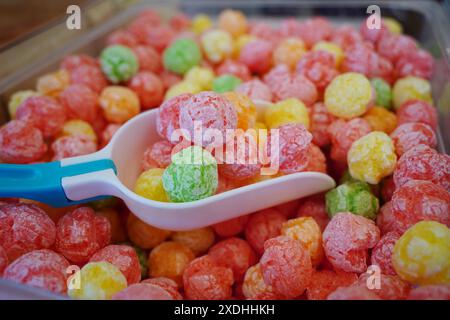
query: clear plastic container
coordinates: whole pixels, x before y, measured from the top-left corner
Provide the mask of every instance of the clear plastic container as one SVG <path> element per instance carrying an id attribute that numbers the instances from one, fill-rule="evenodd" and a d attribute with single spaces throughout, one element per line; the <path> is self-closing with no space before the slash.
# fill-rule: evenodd
<path id="1" fill-rule="evenodd" d="M 381 9 L 381 16 L 392 17 L 401 22 L 405 33 L 412 36 L 420 42 L 421 46 L 431 52 L 435 58 L 435 67 L 431 81 L 434 100 L 439 112 L 439 124 L 438 135 L 440 152 L 445 152 L 450 149 L 450 133 L 447 129 L 450 125 L 450 46 L 449 29 L 442 8 L 433 1 L 301 1 L 254 1 L 250 0 L 236 1 L 205 1 L 195 0 L 182 2 L 169 0 L 157 1 L 140 1 L 132 5 L 127 5 L 127 1 L 114 0 L 110 1 L 98 1 L 83 10 L 82 29 L 77 31 L 67 29 L 64 20 L 35 35 L 0 52 L 0 124 L 8 120 L 7 106 L 10 95 L 18 90 L 34 88 L 36 80 L 39 76 L 56 68 L 63 57 L 70 53 L 87 53 L 93 55 L 98 54 L 103 47 L 105 38 L 108 33 L 124 25 L 143 9 L 150 7 L 160 12 L 163 17 L 170 17 L 175 11 L 182 11 L 190 15 L 204 13 L 214 16 L 227 7 L 241 10 L 252 20 L 269 20 L 275 23 L 283 18 L 292 17 L 300 19 L 318 15 L 326 17 L 336 24 L 348 24 L 359 25 L 368 15 L 366 11 L 369 5 L 377 4 Z M 37 289 L 16 284 L 0 278 L 0 299 L 57 299 L 62 297 Z"/>

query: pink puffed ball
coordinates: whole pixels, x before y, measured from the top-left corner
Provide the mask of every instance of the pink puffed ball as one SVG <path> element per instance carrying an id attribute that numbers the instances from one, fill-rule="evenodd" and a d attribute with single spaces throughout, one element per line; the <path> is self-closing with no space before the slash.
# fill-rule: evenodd
<path id="1" fill-rule="evenodd" d="M 421 49 L 417 49 L 419 50 L 409 51 L 405 54 L 399 57 L 395 65 L 395 74 L 397 78 L 400 78 L 408 76 L 413 76 L 420 77 L 425 79 L 429 79 L 431 78 L 434 62 L 432 55 L 426 51 Z"/>
<path id="2" fill-rule="evenodd" d="M 70 85 L 64 89 L 59 96 L 59 101 L 65 108 L 67 112 L 67 117 L 74 119 L 79 119 L 84 120 L 88 122 L 92 122 L 95 118 L 99 109 L 98 101 L 99 95 L 93 91 L 89 87 L 82 85 L 74 84 Z"/>
<path id="3" fill-rule="evenodd" d="M 71 157 L 79 156 L 88 154 L 93 153 L 97 150 L 97 144 L 89 137 L 82 135 L 71 135 L 69 136 L 63 136 L 57 139 L 52 143 L 51 147 L 54 153 L 53 161 Z"/>
<path id="4" fill-rule="evenodd" d="M 311 51 L 307 53 L 301 58 L 297 64 L 296 71 L 299 74 L 304 76 L 314 83 L 314 84 L 321 93 L 328 85 L 339 73 L 335 68 L 335 58 L 331 53 L 320 50 L 316 51 Z"/>
<path id="5" fill-rule="evenodd" d="M 268 86 L 261 81 L 257 79 L 255 79 L 243 83 L 236 87 L 235 91 L 242 94 L 247 95 L 251 100 L 255 100 L 272 101 L 273 96 L 271 91 Z"/>
<path id="6" fill-rule="evenodd" d="M 255 40 L 248 43 L 241 49 L 239 57 L 239 61 L 247 66 L 249 70 L 253 73 L 258 74 L 263 74 L 269 70 L 272 65 L 272 56 L 273 46 L 270 42 L 263 40 Z"/>
<path id="7" fill-rule="evenodd" d="M 144 153 L 142 161 L 142 169 L 145 171 L 151 168 L 165 168 L 170 165 L 173 146 L 170 142 L 163 140 L 165 141 L 159 141 L 150 146 Z"/>
<path id="8" fill-rule="evenodd" d="M 247 81 L 251 80 L 251 75 L 247 65 L 241 62 L 229 59 L 228 59 L 224 61 L 224 62 L 220 64 L 216 70 L 216 73 L 218 76 L 227 74 L 232 75 L 233 75 L 239 78 L 243 81 Z"/>
<path id="9" fill-rule="evenodd" d="M 402 104 L 397 111 L 397 115 L 398 125 L 405 123 L 412 122 L 419 122 L 424 123 L 430 126 L 436 131 L 437 126 L 438 118 L 436 109 L 430 104 L 424 101 L 418 100 L 409 100 Z"/>
<path id="10" fill-rule="evenodd" d="M 139 68 L 140 71 L 147 71 L 155 73 L 161 72 L 163 68 L 161 56 L 153 47 L 144 45 L 140 45 L 132 48 L 132 49 L 138 60 Z"/>
<path id="11" fill-rule="evenodd" d="M 390 135 L 395 147 L 396 152 L 399 157 L 407 151 L 412 148 L 418 145 L 422 144 L 427 145 L 433 149 L 437 143 L 436 136 L 433 130 L 430 126 L 423 123 L 415 122 L 400 124 Z"/>
<path id="12" fill-rule="evenodd" d="M 371 257 L 371 264 L 379 266 L 383 274 L 392 275 L 396 275 L 396 273 L 392 263 L 392 255 L 394 246 L 396 242 L 400 237 L 402 233 L 395 231 L 384 234 L 372 250 Z"/>
<path id="13" fill-rule="evenodd" d="M 130 48 L 132 48 L 137 45 L 138 45 L 138 41 L 136 37 L 130 32 L 126 30 L 117 30 L 108 35 L 107 39 L 106 40 L 106 44 L 107 46 L 114 45 L 121 45 L 126 46 Z"/>
<path id="14" fill-rule="evenodd" d="M 315 18 L 310 18 L 300 23 L 299 30 L 298 31 L 301 38 L 305 43 L 308 47 L 312 47 L 316 43 L 323 40 L 327 40 L 331 36 L 332 32 L 332 27 L 328 20 L 322 17 L 313 17 Z"/>

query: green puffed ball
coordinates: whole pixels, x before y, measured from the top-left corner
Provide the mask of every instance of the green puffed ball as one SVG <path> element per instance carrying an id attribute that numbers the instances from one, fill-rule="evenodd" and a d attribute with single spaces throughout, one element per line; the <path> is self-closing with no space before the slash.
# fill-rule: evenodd
<path id="1" fill-rule="evenodd" d="M 238 77 L 231 75 L 226 74 L 221 76 L 214 79 L 212 84 L 212 88 L 214 92 L 222 93 L 232 91 L 240 84 L 241 84 L 241 80 Z"/>
<path id="2" fill-rule="evenodd" d="M 376 99 L 376 105 L 379 106 L 385 107 L 387 109 L 392 109 L 392 91 L 390 85 L 384 80 L 380 78 L 375 78 L 371 79 L 371 84 L 375 91 Z"/>
<path id="3" fill-rule="evenodd" d="M 197 146 L 191 146 L 180 151 L 172 156 L 172 162 L 163 173 L 163 186 L 167 194 L 172 202 L 187 202 L 202 199 L 210 196 L 214 194 L 218 185 L 218 171 L 216 159 L 207 151 Z"/>
<path id="4" fill-rule="evenodd" d="M 139 66 L 138 60 L 136 56 L 130 48 L 120 45 L 114 45 L 108 47 L 103 50 L 100 56 L 101 67 L 103 72 L 108 79 L 113 83 L 118 83 L 126 81 L 130 79 L 133 75 L 137 73 Z"/>
<path id="5" fill-rule="evenodd" d="M 193 67 L 200 64 L 202 57 L 200 49 L 196 42 L 190 39 L 179 39 L 174 42 L 167 48 L 165 50 L 163 54 L 163 64 L 166 69 L 178 74 L 183 74 Z"/>
<path id="6" fill-rule="evenodd" d="M 379 208 L 379 201 L 371 192 L 370 186 L 366 182 L 356 181 L 349 181 L 342 184 L 326 193 L 326 209 L 328 214 L 331 218 L 338 213 L 343 212 L 351 212 L 355 214 L 363 216 L 370 219 L 375 219 Z"/>

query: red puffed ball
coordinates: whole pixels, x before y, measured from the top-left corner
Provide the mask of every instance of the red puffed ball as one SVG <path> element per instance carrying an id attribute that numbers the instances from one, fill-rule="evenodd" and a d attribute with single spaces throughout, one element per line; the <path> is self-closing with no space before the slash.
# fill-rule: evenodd
<path id="1" fill-rule="evenodd" d="M 110 263 L 117 267 L 124 275 L 127 280 L 128 285 L 134 284 L 139 282 L 141 278 L 141 270 L 139 260 L 137 255 L 135 249 L 130 246 L 126 245 L 108 245 L 95 253 L 89 260 L 89 262 L 96 262 L 105 261 Z"/>
<path id="2" fill-rule="evenodd" d="M 393 175 L 396 188 L 398 188 L 410 180 L 425 180 L 430 181 L 442 187 L 447 190 L 450 190 L 450 156 L 444 154 L 440 154 L 435 150 L 425 145 L 419 145 L 412 148 L 402 155 L 398 161 Z"/>
<path id="3" fill-rule="evenodd" d="M 424 50 L 420 49 L 418 50 L 410 51 L 404 55 L 400 56 L 397 61 L 395 65 L 395 74 L 397 78 L 400 78 L 408 76 L 413 76 L 420 77 L 426 79 L 430 79 L 432 74 L 434 60 L 431 54 Z"/>
<path id="4" fill-rule="evenodd" d="M 22 255 L 28 252 L 39 249 L 44 249 L 52 247 L 55 241 L 55 236 L 56 230 L 54 222 L 48 216 L 44 211 L 35 205 L 31 204 L 17 203 L 19 204 L 11 204 L 0 206 L 0 243 L 8 257 L 9 261 L 13 261 Z"/>
<path id="5" fill-rule="evenodd" d="M 178 140 L 171 137 L 174 131 L 180 129 L 180 113 L 181 107 L 193 96 L 190 94 L 181 94 L 166 101 L 159 107 L 156 121 L 157 131 L 160 136 L 173 143 L 176 143 Z"/>
<path id="6" fill-rule="evenodd" d="M 384 202 L 386 202 L 390 201 L 395 190 L 395 185 L 394 181 L 393 176 L 390 176 L 382 180 L 381 185 L 381 195 Z"/>
<path id="7" fill-rule="evenodd" d="M 227 142 L 224 154 L 219 156 L 217 153 L 215 157 L 219 158 L 218 165 L 219 174 L 230 180 L 236 180 L 240 181 L 252 178 L 261 173 L 261 164 L 258 160 L 258 153 L 256 141 L 251 142 L 247 139 L 244 138 L 243 142 L 239 141 L 242 139 L 235 139 L 229 143 Z"/>
<path id="8" fill-rule="evenodd" d="M 66 113 L 65 108 L 54 99 L 46 96 L 33 96 L 26 99 L 19 107 L 16 114 L 16 119 L 24 121 L 42 131 L 45 138 L 47 138 L 57 134 L 62 128 L 66 119 Z"/>
<path id="9" fill-rule="evenodd" d="M 415 122 L 400 124 L 390 135 L 395 147 L 396 152 L 399 157 L 407 151 L 412 148 L 418 145 L 423 144 L 435 149 L 437 143 L 436 136 L 433 130 L 430 126 L 423 123 Z"/>
<path id="10" fill-rule="evenodd" d="M 312 47 L 316 43 L 320 41 L 328 39 L 332 33 L 332 27 L 328 20 L 322 17 L 316 17 L 312 18 L 304 20 L 306 21 L 300 22 L 298 29 L 299 35 L 308 47 Z"/>
<path id="11" fill-rule="evenodd" d="M 346 50 L 350 47 L 354 45 L 363 41 L 363 39 L 360 33 L 352 26 L 346 25 L 344 25 L 333 29 L 330 40 L 336 44 L 344 50 Z"/>
<path id="12" fill-rule="evenodd" d="M 377 49 L 378 53 L 394 63 L 401 57 L 406 55 L 411 52 L 416 51 L 417 46 L 415 40 L 409 36 L 404 35 L 400 35 L 389 33 L 384 33 L 377 43 Z"/>
<path id="13" fill-rule="evenodd" d="M 250 23 L 249 29 L 249 33 L 259 39 L 263 39 L 263 40 L 268 42 L 271 44 L 276 44 L 280 39 L 280 35 L 278 31 L 270 25 L 268 23 L 260 21 L 255 21 L 257 22 Z"/>
<path id="14" fill-rule="evenodd" d="M 138 95 L 141 105 L 143 109 L 147 109 L 151 108 L 158 107 L 163 100 L 164 96 L 164 87 L 162 82 L 158 76 L 153 73 L 144 71 L 145 72 L 140 72 L 133 76 L 128 83 L 128 87 L 132 90 Z"/>
<path id="15" fill-rule="evenodd" d="M 417 287 L 412 289 L 409 293 L 407 299 L 410 300 L 450 300 L 450 285 L 442 284 L 438 284 L 434 285 L 426 285 Z"/>
<path id="16" fill-rule="evenodd" d="M 57 224 L 55 249 L 72 262 L 81 264 L 87 262 L 93 254 L 108 244 L 111 236 L 111 228 L 108 220 L 104 217 L 95 214 L 93 209 L 86 207 L 80 207 L 68 213 L 59 220 Z"/>
<path id="17" fill-rule="evenodd" d="M 97 115 L 99 109 L 98 104 L 98 94 L 93 91 L 88 87 L 84 85 L 73 84 L 65 88 L 59 96 L 59 102 L 65 107 L 67 114 L 69 118 L 77 119 L 81 119 L 89 122 L 93 122 Z"/>
<path id="18" fill-rule="evenodd" d="M 293 18 L 288 18 L 281 21 L 279 28 L 280 35 L 283 37 L 297 37 L 301 38 L 301 35 L 302 31 L 300 22 Z"/>
<path id="19" fill-rule="evenodd" d="M 308 106 L 312 105 L 318 98 L 318 93 L 315 84 L 306 77 L 298 73 L 291 73 L 286 65 L 282 64 L 275 67 L 264 76 L 264 81 L 272 92 L 274 101 L 284 100 L 290 98 L 296 98 L 300 100 Z"/>
<path id="20" fill-rule="evenodd" d="M 142 161 L 142 167 L 144 171 L 145 171 L 151 168 L 165 168 L 170 165 L 171 161 L 171 157 L 173 146 L 170 142 L 163 140 L 164 141 L 159 141 L 150 146 L 144 153 Z"/>
<path id="21" fill-rule="evenodd" d="M 208 255 L 220 266 L 230 268 L 233 272 L 235 282 L 242 282 L 247 269 L 257 263 L 256 255 L 248 243 L 244 240 L 235 237 L 222 240 L 209 249 Z"/>
<path id="22" fill-rule="evenodd" d="M 187 299 L 194 300 L 225 300 L 230 298 L 232 293 L 233 277 L 233 273 L 231 269 L 217 265 L 215 261 L 210 256 L 206 255 L 192 260 L 184 271 L 183 276 L 184 291 Z"/>
<path id="23" fill-rule="evenodd" d="M 322 50 L 317 51 L 311 51 L 302 56 L 298 63 L 297 62 L 296 71 L 297 73 L 304 76 L 314 83 L 314 84 L 321 93 L 326 87 L 339 73 L 335 68 L 335 60 L 334 56 L 330 53 Z"/>
<path id="24" fill-rule="evenodd" d="M 312 217 L 323 231 L 328 223 L 329 219 L 326 209 L 325 199 L 324 194 L 320 194 L 312 196 L 303 199 L 298 209 L 297 217 Z"/>
<path id="25" fill-rule="evenodd" d="M 0 161 L 6 163 L 11 163 L 22 164 L 37 161 L 43 157 L 47 150 L 47 145 L 46 145 L 41 131 L 22 120 L 12 120 L 2 127 L 0 129 Z"/>
<path id="26" fill-rule="evenodd" d="M 120 124 L 116 124 L 110 123 L 112 124 L 108 124 L 101 134 L 101 145 L 104 146 L 109 143 L 113 136 L 118 130 L 121 126 Z"/>
<path id="27" fill-rule="evenodd" d="M 162 52 L 172 41 L 175 36 L 174 30 L 167 26 L 161 25 L 153 26 L 144 30 L 143 29 L 144 35 L 144 43 L 151 46 L 157 50 L 158 52 Z"/>
<path id="28" fill-rule="evenodd" d="M 396 242 L 400 237 L 402 233 L 395 231 L 384 234 L 372 250 L 371 257 L 371 265 L 378 265 L 380 268 L 382 273 L 388 275 L 397 275 L 393 267 L 392 260 L 392 255 L 394 246 Z"/>
<path id="29" fill-rule="evenodd" d="M 108 35 L 107 39 L 106 40 L 106 44 L 107 46 L 114 45 L 121 45 L 126 46 L 130 48 L 132 48 L 137 45 L 138 45 L 138 41 L 136 37 L 130 32 L 126 30 L 117 30 Z"/>
<path id="30" fill-rule="evenodd" d="M 276 136 L 273 135 L 269 135 L 270 154 L 272 158 L 272 151 L 275 151 L 274 159 L 278 158 L 279 165 L 279 169 L 282 173 L 286 174 L 303 171 L 308 165 L 310 155 L 309 153 L 312 139 L 312 135 L 308 132 L 302 124 L 286 124 L 278 128 L 278 145 Z M 274 145 L 276 150 L 272 150 Z"/>
<path id="31" fill-rule="evenodd" d="M 326 159 L 325 155 L 317 145 L 311 144 L 309 152 L 309 156 L 308 163 L 304 171 L 312 172 L 316 172 L 327 173 L 327 170 Z"/>
<path id="32" fill-rule="evenodd" d="M 179 32 L 186 29 L 190 27 L 191 23 L 190 18 L 186 15 L 185 14 L 180 12 L 181 13 L 177 13 L 170 18 L 169 23 L 170 27 L 174 30 L 178 32 Z"/>
<path id="33" fill-rule="evenodd" d="M 151 9 L 146 9 L 139 14 L 139 16 L 135 19 L 128 25 L 127 30 L 131 32 L 137 38 L 139 42 L 145 42 L 146 31 L 154 26 L 157 26 L 161 24 L 161 18 L 158 13 Z"/>
<path id="34" fill-rule="evenodd" d="M 436 109 L 431 105 L 424 101 L 420 100 L 409 100 L 404 102 L 397 111 L 397 115 L 398 125 L 405 123 L 414 122 L 419 122 L 424 123 L 430 126 L 436 131 L 438 118 Z"/>
<path id="35" fill-rule="evenodd" d="M 4 247 L 0 246 L 0 278 L 3 274 L 3 273 L 9 262 L 6 252 L 3 248 Z"/>
<path id="36" fill-rule="evenodd" d="M 320 147 L 326 146 L 330 144 L 330 139 L 328 133 L 328 128 L 331 123 L 337 119 L 329 113 L 326 107 L 323 102 L 318 102 L 313 104 L 309 111 L 310 119 L 310 131 L 313 136 L 313 143 Z"/>
<path id="37" fill-rule="evenodd" d="M 264 245 L 264 252 L 261 258 L 260 263 L 265 283 L 271 286 L 275 292 L 289 298 L 293 298 L 302 294 L 310 282 L 313 270 L 310 257 L 308 252 L 299 241 L 284 236 L 280 236 L 266 241 Z"/>
<path id="38" fill-rule="evenodd" d="M 376 223 L 379 228 L 382 235 L 383 235 L 389 232 L 394 231 L 397 229 L 396 220 L 392 212 L 392 202 L 388 201 L 381 207 L 379 212 L 377 215 Z"/>
<path id="39" fill-rule="evenodd" d="M 325 229 L 323 235 L 323 244 L 326 256 L 334 268 L 342 270 L 346 272 L 355 272 L 360 273 L 366 271 L 367 265 L 368 249 L 373 248 L 379 240 L 380 236 L 380 231 L 373 221 L 364 217 L 347 212 L 343 212 L 334 216 Z"/>
<path id="40" fill-rule="evenodd" d="M 273 208 L 278 211 L 282 214 L 287 218 L 293 217 L 296 214 L 300 204 L 299 200 L 294 200 L 284 203 L 281 204 L 274 207 Z"/>
<path id="41" fill-rule="evenodd" d="M 80 66 L 71 70 L 70 71 L 70 78 L 72 84 L 77 84 L 84 85 L 88 87 L 96 93 L 100 94 L 103 89 L 107 86 L 108 82 L 105 77 L 99 66 L 95 66 L 86 64 Z"/>
<path id="42" fill-rule="evenodd" d="M 227 74 L 232 75 L 233 75 L 239 78 L 243 81 L 247 81 L 251 80 L 251 76 L 250 72 L 248 68 L 244 63 L 230 59 L 227 59 L 218 66 L 216 70 L 216 73 L 218 76 Z"/>
<path id="43" fill-rule="evenodd" d="M 145 283 L 137 283 L 130 285 L 112 296 L 112 300 L 173 300 L 172 296 L 165 290 L 159 286 L 151 284 Z"/>
<path id="44" fill-rule="evenodd" d="M 311 277 L 311 281 L 307 287 L 306 296 L 308 300 L 326 300 L 327 296 L 334 291 L 340 287 L 346 287 L 351 285 L 358 280 L 357 274 L 353 273 L 349 273 L 341 271 L 323 270 L 319 271 L 314 271 Z"/>
<path id="45" fill-rule="evenodd" d="M 224 238 L 236 236 L 240 234 L 244 231 L 246 225 L 249 219 L 249 215 L 246 215 L 238 217 L 218 223 L 212 226 L 217 235 Z"/>
<path id="46" fill-rule="evenodd" d="M 245 230 L 245 237 L 248 242 L 258 255 L 261 255 L 264 251 L 264 242 L 269 239 L 275 237 L 279 236 L 281 231 L 281 225 L 286 221 L 286 217 L 276 210 L 272 209 L 266 209 L 251 215 L 246 225 Z"/>
<path id="47" fill-rule="evenodd" d="M 342 63 L 342 70 L 346 72 L 357 72 L 365 75 L 370 78 L 382 78 L 389 83 L 393 83 L 393 74 L 392 76 L 393 68 L 392 63 L 387 59 L 375 52 L 372 45 L 368 43 L 357 43 L 347 48 L 345 53 L 345 57 Z"/>
<path id="48" fill-rule="evenodd" d="M 328 128 L 328 132 L 330 137 L 331 143 L 331 150 L 330 157 L 334 160 L 343 163 L 347 163 L 347 154 L 351 146 L 355 141 L 364 136 L 372 131 L 370 124 L 364 119 L 360 118 L 356 118 L 346 122 L 341 119 L 334 121 Z"/>
<path id="49" fill-rule="evenodd" d="M 239 62 L 245 64 L 252 73 L 259 74 L 263 74 L 269 70 L 272 65 L 272 57 L 273 45 L 269 42 L 265 40 L 255 40 L 246 44 L 241 50 L 239 56 Z"/>
<path id="50" fill-rule="evenodd" d="M 68 136 L 63 136 L 55 140 L 52 144 L 52 149 L 54 153 L 53 161 L 71 157 L 79 156 L 89 154 L 97 151 L 97 144 L 91 138 L 84 135 L 72 135 Z"/>
<path id="51" fill-rule="evenodd" d="M 332 293 L 328 295 L 327 300 L 380 300 L 380 298 L 373 292 L 365 287 L 356 285 L 352 285 L 347 287 L 340 287 Z"/>
<path id="52" fill-rule="evenodd" d="M 206 91 L 190 96 L 179 110 L 179 123 L 180 127 L 186 130 L 190 135 L 190 140 L 193 141 L 196 135 L 194 131 L 198 131 L 202 132 L 201 141 L 195 143 L 205 146 L 214 144 L 215 145 L 221 145 L 225 142 L 226 132 L 227 129 L 235 129 L 237 125 L 237 113 L 233 104 L 227 99 L 219 94 L 214 92 Z M 220 131 L 221 135 L 222 141 L 218 141 L 213 137 L 207 137 L 207 129 L 214 129 Z M 197 122 L 201 127 L 196 127 Z M 160 114 L 163 112 L 160 107 Z"/>
<path id="53" fill-rule="evenodd" d="M 182 300 L 182 296 L 178 291 L 178 287 L 177 283 L 173 280 L 165 277 L 158 277 L 154 278 L 144 279 L 141 283 L 145 283 L 155 285 L 160 287 L 169 293 L 174 300 Z"/>
<path id="54" fill-rule="evenodd" d="M 62 256 L 48 249 L 42 249 L 29 252 L 23 255 L 9 265 L 5 270 L 3 274 L 3 278 L 27 285 L 47 290 L 59 294 L 66 294 L 67 290 L 67 269 L 69 266 L 69 262 Z"/>
<path id="55" fill-rule="evenodd" d="M 252 101 L 259 100 L 268 101 L 272 101 L 273 97 L 271 92 L 268 86 L 261 81 L 257 79 L 252 80 L 248 81 L 241 84 L 235 89 L 236 92 L 243 94 L 249 97 Z"/>
<path id="56" fill-rule="evenodd" d="M 404 184 L 395 191 L 391 201 L 392 205 L 392 213 L 396 220 L 395 225 L 398 231 L 403 232 L 418 222 L 426 220 L 437 221 L 450 227 L 450 193 L 444 188 L 429 181 L 417 180 L 411 180 Z"/>
<path id="57" fill-rule="evenodd" d="M 363 39 L 368 41 L 372 43 L 376 43 L 384 34 L 389 32 L 384 22 L 382 21 L 381 20 L 380 27 L 380 28 L 369 29 L 369 27 L 367 19 L 361 23 L 359 31 L 363 38 Z"/>
<path id="58" fill-rule="evenodd" d="M 407 296 L 410 289 L 410 285 L 399 277 L 400 276 L 392 275 L 380 274 L 379 283 L 379 288 L 376 288 L 376 283 L 371 279 L 371 275 L 368 273 L 362 273 L 358 280 L 358 285 L 367 288 L 374 293 L 383 300 L 404 300 Z"/>
<path id="59" fill-rule="evenodd" d="M 87 55 L 81 54 L 79 55 L 70 55 L 65 57 L 61 63 L 60 68 L 68 71 L 71 72 L 76 69 L 82 66 L 83 65 L 87 65 L 95 67 L 98 67 L 99 65 L 97 60 Z"/>
<path id="60" fill-rule="evenodd" d="M 161 72 L 163 68 L 161 56 L 153 47 L 144 45 L 140 45 L 132 48 L 132 49 L 138 60 L 139 68 L 140 71 L 147 71 L 155 73 Z"/>

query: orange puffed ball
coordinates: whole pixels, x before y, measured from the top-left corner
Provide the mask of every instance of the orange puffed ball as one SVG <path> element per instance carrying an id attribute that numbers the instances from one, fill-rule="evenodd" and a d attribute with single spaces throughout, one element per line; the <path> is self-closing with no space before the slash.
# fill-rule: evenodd
<path id="1" fill-rule="evenodd" d="M 101 94 L 99 100 L 100 105 L 103 110 L 104 117 L 110 122 L 117 123 L 123 123 L 130 119 L 136 115 L 140 112 L 140 104 L 138 96 L 131 90 L 127 88 L 119 86 L 109 86 L 104 89 Z"/>
<path id="2" fill-rule="evenodd" d="M 368 121 L 374 131 L 381 131 L 389 134 L 394 131 L 397 126 L 397 117 L 394 113 L 387 110 L 386 108 L 376 106 L 369 109 L 363 117 L 364 119 Z"/>
<path id="3" fill-rule="evenodd" d="M 147 224 L 130 213 L 127 220 L 127 232 L 130 239 L 133 243 L 140 247 L 144 249 L 150 249 L 155 247 L 161 243 L 167 238 L 171 235 L 171 231 L 160 229 Z"/>
<path id="4" fill-rule="evenodd" d="M 315 220 L 311 217 L 299 217 L 301 218 L 291 219 L 282 224 L 281 230 L 281 234 L 293 239 L 300 241 L 307 250 L 308 250 L 313 266 L 318 266 L 323 259 L 324 255 L 324 251 L 322 245 L 322 234 L 319 226 Z"/>
<path id="5" fill-rule="evenodd" d="M 235 92 L 227 92 L 223 94 L 234 106 L 236 110 L 238 118 L 237 128 L 241 129 L 246 130 L 255 126 L 256 122 L 257 113 L 255 104 L 252 101 L 248 96 Z"/>
<path id="6" fill-rule="evenodd" d="M 233 36 L 237 37 L 247 32 L 248 26 L 247 20 L 244 14 L 240 11 L 228 9 L 221 12 L 219 16 L 218 22 L 219 28 L 228 32 Z"/>
<path id="7" fill-rule="evenodd" d="M 69 73 L 63 69 L 58 71 L 48 74 L 38 78 L 36 86 L 37 90 L 40 94 L 50 96 L 55 98 L 58 97 L 61 92 L 69 85 L 70 79 Z"/>
<path id="8" fill-rule="evenodd" d="M 265 294 L 277 296 L 272 287 L 264 282 L 263 274 L 259 263 L 248 269 L 244 277 L 242 288 L 243 295 L 248 299 L 253 299 L 261 295 Z"/>
<path id="9" fill-rule="evenodd" d="M 302 56 L 306 53 L 306 49 L 303 42 L 299 39 L 295 38 L 287 38 L 282 40 L 275 49 L 273 53 L 273 58 L 275 65 L 285 64 L 292 70 L 294 70 L 298 62 Z"/>
<path id="10" fill-rule="evenodd" d="M 180 286 L 182 286 L 182 276 L 185 268 L 195 257 L 195 256 L 191 249 L 185 245 L 181 243 L 173 241 L 168 241 L 162 243 L 153 249 L 150 254 L 148 259 L 149 271 L 149 277 L 165 277 L 173 280 Z"/>
<path id="11" fill-rule="evenodd" d="M 200 228 L 187 231 L 178 231 L 173 233 L 172 237 L 171 237 L 173 241 L 178 242 L 186 246 L 191 249 L 193 253 L 197 256 L 205 252 L 214 244 L 215 238 L 214 232 L 212 227 L 203 227 L 205 228 Z"/>

